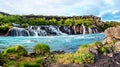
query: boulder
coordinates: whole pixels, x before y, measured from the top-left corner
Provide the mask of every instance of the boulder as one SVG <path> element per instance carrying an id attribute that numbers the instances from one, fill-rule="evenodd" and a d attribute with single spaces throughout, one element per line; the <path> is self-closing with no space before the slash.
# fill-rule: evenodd
<path id="1" fill-rule="evenodd" d="M 111 27 L 107 29 L 106 29 L 104 33 L 105 33 L 107 37 L 115 37 L 116 39 L 120 39 L 120 26 L 116 27 Z"/>
<path id="2" fill-rule="evenodd" d="M 106 39 L 104 39 L 103 44 L 112 44 L 117 40 L 115 38 L 111 37 L 106 37 Z"/>
<path id="3" fill-rule="evenodd" d="M 120 52 L 120 41 L 119 41 L 117 42 L 116 42 L 114 46 L 116 51 L 119 52 Z"/>

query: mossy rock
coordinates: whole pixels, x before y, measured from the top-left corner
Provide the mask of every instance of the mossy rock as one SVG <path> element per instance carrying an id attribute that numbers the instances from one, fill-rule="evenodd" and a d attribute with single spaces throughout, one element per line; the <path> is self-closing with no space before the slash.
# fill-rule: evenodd
<path id="1" fill-rule="evenodd" d="M 48 45 L 44 44 L 38 44 L 34 46 L 34 50 L 37 55 L 43 55 L 51 53 L 50 52 L 50 47 Z"/>
<path id="2" fill-rule="evenodd" d="M 20 62 L 16 65 L 18 65 L 18 67 L 40 67 L 40 64 L 33 64 L 25 62 Z"/>
<path id="3" fill-rule="evenodd" d="M 103 46 L 102 43 L 103 42 L 97 41 L 88 45 L 91 47 L 95 47 L 94 46 L 100 47 Z"/>
<path id="4" fill-rule="evenodd" d="M 81 45 L 77 51 L 75 52 L 77 53 L 79 53 L 84 52 L 82 53 L 86 52 L 84 53 L 89 53 L 89 45 L 85 44 L 84 44 L 82 45 Z"/>
<path id="5" fill-rule="evenodd" d="M 74 59 L 74 63 L 79 64 L 90 63 L 94 63 L 94 60 L 95 56 L 91 53 L 80 53 L 77 55 L 78 54 L 73 54 L 75 55 Z"/>
<path id="6" fill-rule="evenodd" d="M 19 45 L 15 45 L 17 46 L 12 46 L 8 47 L 5 49 L 4 50 L 2 53 L 2 55 L 8 58 L 13 58 L 14 59 L 18 58 L 22 56 L 26 56 L 27 54 L 27 50 L 23 47 Z"/>
<path id="7" fill-rule="evenodd" d="M 107 53 L 107 49 L 104 47 L 100 47 L 99 52 L 102 54 L 106 55 Z"/>
<path id="8" fill-rule="evenodd" d="M 8 61 L 5 65 L 4 63 L 4 67 L 18 67 L 15 61 Z"/>

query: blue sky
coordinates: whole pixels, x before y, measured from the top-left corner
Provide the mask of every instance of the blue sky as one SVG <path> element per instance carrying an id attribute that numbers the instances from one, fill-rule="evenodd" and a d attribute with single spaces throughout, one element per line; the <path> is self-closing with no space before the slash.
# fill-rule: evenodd
<path id="1" fill-rule="evenodd" d="M 5 12 L 12 14 L 33 14 L 48 15 L 56 15 L 65 16 L 69 16 L 78 15 L 76 16 L 83 15 L 90 15 L 92 14 L 96 16 L 102 17 L 102 20 L 113 20 L 120 21 L 120 4 L 119 6 L 120 0 L 0 0 L 0 11 Z"/>

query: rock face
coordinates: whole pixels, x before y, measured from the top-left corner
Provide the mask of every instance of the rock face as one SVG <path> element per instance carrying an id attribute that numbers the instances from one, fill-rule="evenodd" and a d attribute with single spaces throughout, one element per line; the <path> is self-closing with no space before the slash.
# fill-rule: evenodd
<path id="1" fill-rule="evenodd" d="M 107 37 L 113 37 L 117 39 L 120 39 L 120 26 L 116 27 L 111 27 L 107 29 L 106 29 L 104 33 L 105 33 Z"/>
<path id="2" fill-rule="evenodd" d="M 120 26 L 116 26 L 118 27 L 111 27 L 107 29 L 106 29 L 104 33 L 106 34 L 106 38 L 103 42 L 103 44 L 105 44 L 112 45 L 118 53 L 119 51 L 120 53 Z"/>

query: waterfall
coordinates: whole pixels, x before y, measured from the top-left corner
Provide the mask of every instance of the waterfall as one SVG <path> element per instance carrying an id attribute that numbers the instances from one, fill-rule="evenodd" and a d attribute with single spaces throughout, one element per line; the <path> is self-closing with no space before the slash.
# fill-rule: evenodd
<path id="1" fill-rule="evenodd" d="M 74 34 L 76 34 L 76 26 L 73 26 Z"/>
<path id="2" fill-rule="evenodd" d="M 62 27 L 50 25 L 42 25 L 40 26 L 29 26 L 27 29 L 23 28 L 14 27 L 8 31 L 7 36 L 45 36 L 58 35 L 64 35 L 71 34 L 71 29 L 69 27 L 65 26 L 60 26 Z M 86 28 L 82 23 L 83 30 L 79 30 L 83 32 L 83 34 L 89 33 L 90 34 L 94 33 L 98 33 L 98 30 L 95 28 L 90 28 L 86 29 Z M 72 29 L 74 32 L 75 35 L 76 33 L 76 27 L 74 26 L 73 25 Z"/>
<path id="3" fill-rule="evenodd" d="M 86 34 L 86 30 L 84 24 L 82 24 L 83 30 L 83 34 Z"/>
<path id="4" fill-rule="evenodd" d="M 88 28 L 89 32 L 89 34 L 92 34 L 92 29 L 90 28 Z"/>
<path id="5" fill-rule="evenodd" d="M 56 26 L 48 25 L 50 26 L 46 25 L 43 25 L 39 26 L 30 26 L 26 29 L 22 28 L 14 27 L 11 29 L 9 31 L 7 35 L 8 36 L 40 36 L 53 35 L 66 35 L 66 33 L 62 33 L 59 28 L 60 27 Z M 68 30 L 68 29 L 67 28 L 67 30 Z"/>
<path id="6" fill-rule="evenodd" d="M 62 30 L 61 32 L 59 27 L 57 27 L 58 32 L 63 35 L 68 35 L 66 33 L 62 33 Z"/>
<path id="7" fill-rule="evenodd" d="M 30 35 L 28 31 L 29 30 L 27 30 L 23 28 L 12 27 L 14 28 L 10 29 L 7 35 L 10 36 L 29 36 Z"/>

